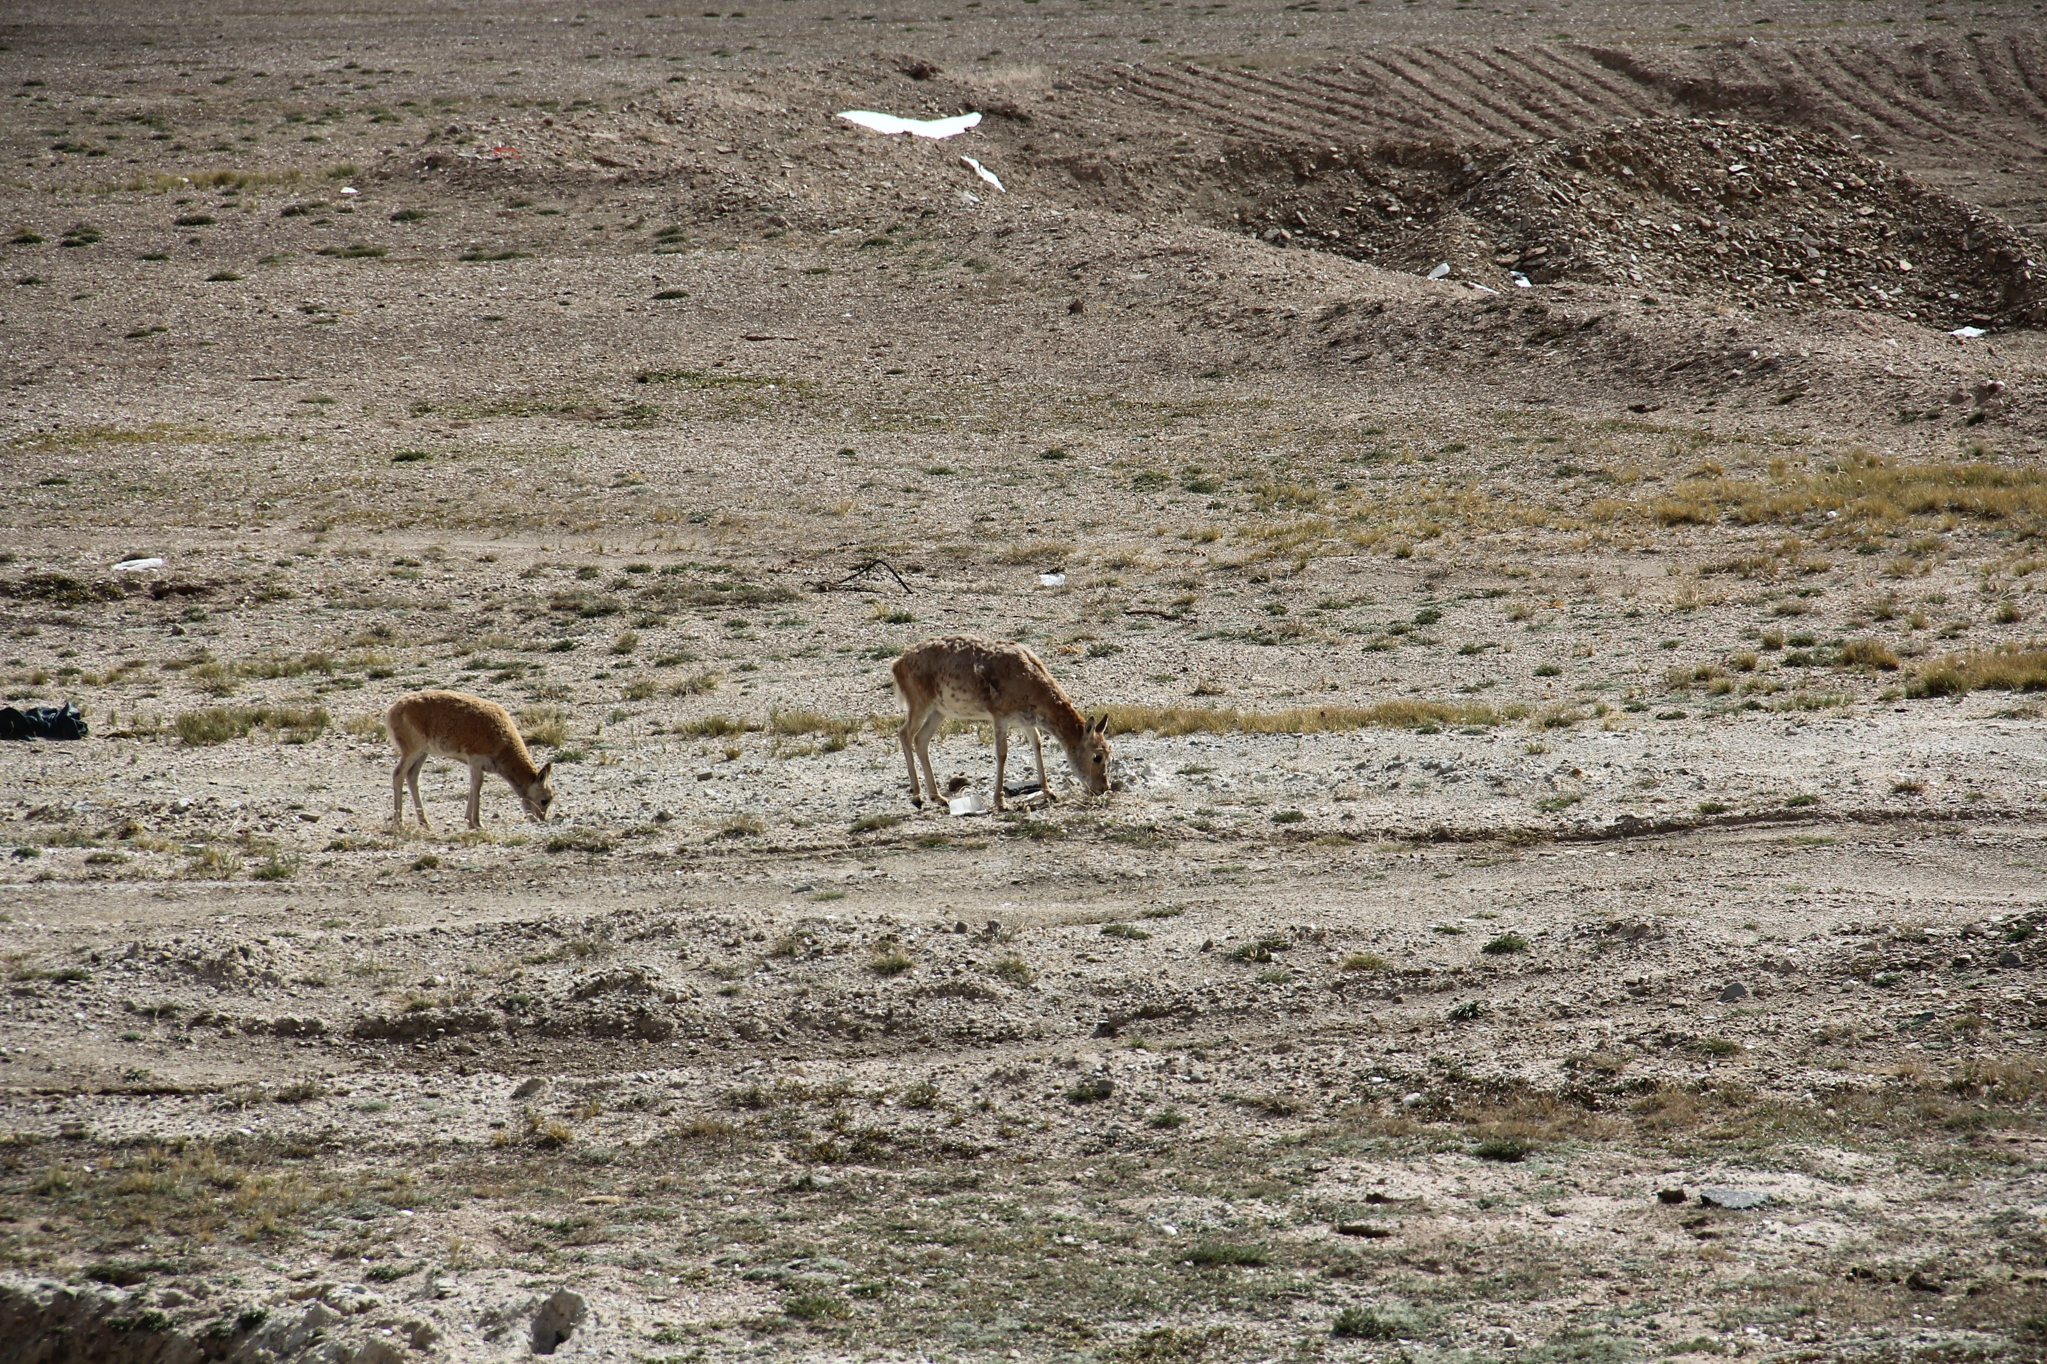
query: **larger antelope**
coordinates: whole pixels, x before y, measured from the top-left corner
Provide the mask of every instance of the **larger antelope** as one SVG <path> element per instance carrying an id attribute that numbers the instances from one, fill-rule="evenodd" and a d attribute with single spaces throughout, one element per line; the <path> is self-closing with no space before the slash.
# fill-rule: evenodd
<path id="1" fill-rule="evenodd" d="M 485 774 L 499 774 L 513 787 L 531 818 L 545 822 L 555 795 L 548 781 L 553 763 L 536 768 L 512 717 L 495 702 L 453 691 L 431 690 L 401 696 L 387 711 L 387 730 L 401 753 L 392 777 L 394 829 L 402 823 L 404 792 L 408 783 L 421 827 L 431 829 L 419 793 L 419 773 L 430 755 L 466 763 L 470 778 L 467 812 L 468 828 L 480 829 L 480 797 Z"/>
<path id="2" fill-rule="evenodd" d="M 995 810 L 1003 810 L 1008 731 L 1013 727 L 1029 731 L 1034 747 L 1041 791 L 1051 800 L 1040 731 L 1049 731 L 1061 744 L 1073 769 L 1089 794 L 1101 794 L 1108 789 L 1107 715 L 1087 720 L 1036 656 L 1022 645 L 963 635 L 929 639 L 905 651 L 892 667 L 896 691 L 909 710 L 899 734 L 909 772 L 913 804 L 922 807 L 927 785 L 932 802 L 941 800 L 929 753 L 929 744 L 946 718 L 992 721 L 996 755 Z"/>

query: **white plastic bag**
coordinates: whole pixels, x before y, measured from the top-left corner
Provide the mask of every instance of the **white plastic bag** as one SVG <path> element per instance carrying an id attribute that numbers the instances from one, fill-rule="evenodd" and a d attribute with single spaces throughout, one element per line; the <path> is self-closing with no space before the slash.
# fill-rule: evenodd
<path id="1" fill-rule="evenodd" d="M 981 122 L 981 114 L 976 112 L 935 120 L 915 120 L 873 111 L 856 110 L 838 113 L 837 117 L 885 135 L 893 135 L 906 132 L 919 137 L 941 139 L 959 135 Z"/>
<path id="2" fill-rule="evenodd" d="M 984 167 L 982 163 L 972 157 L 961 155 L 961 161 L 974 170 L 980 178 L 995 187 L 998 191 L 1006 193 L 1006 189 L 996 175 Z"/>

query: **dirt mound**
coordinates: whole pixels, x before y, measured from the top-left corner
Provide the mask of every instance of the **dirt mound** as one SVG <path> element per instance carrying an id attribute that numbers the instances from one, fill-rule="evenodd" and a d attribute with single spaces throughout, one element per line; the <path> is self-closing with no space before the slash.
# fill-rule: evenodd
<path id="1" fill-rule="evenodd" d="M 2031 32 L 1971 32 L 1964 41 L 1943 33 L 1810 44 L 1744 37 L 1699 44 L 1586 45 L 1568 42 L 1373 44 L 1308 68 L 1268 69 L 1203 62 L 1120 65 L 1076 74 L 1073 79 L 1127 119 L 1140 108 L 1197 136 L 1347 145 L 1393 137 L 1498 146 L 1534 139 L 1578 137 L 1593 129 L 1649 118 L 1741 116 L 1758 122 L 1861 138 L 1869 148 L 2024 225 L 2043 221 L 2038 175 L 2027 170 L 2047 149 L 2047 45 Z"/>
<path id="2" fill-rule="evenodd" d="M 1224 173 L 1246 187 L 1250 202 L 1232 215 L 1238 226 L 1273 243 L 1334 251 L 1393 268 L 1425 272 L 1447 263 L 1450 276 L 1505 290 L 1523 282 L 1581 281 L 1779 309 L 1849 306 L 1956 326 L 2038 325 L 2047 321 L 2047 272 L 2007 223 L 1865 157 L 1840 139 L 1733 120 L 1644 120 L 1592 136 L 1502 149 L 1390 142 L 1353 150 L 1237 145 L 1225 152 Z"/>

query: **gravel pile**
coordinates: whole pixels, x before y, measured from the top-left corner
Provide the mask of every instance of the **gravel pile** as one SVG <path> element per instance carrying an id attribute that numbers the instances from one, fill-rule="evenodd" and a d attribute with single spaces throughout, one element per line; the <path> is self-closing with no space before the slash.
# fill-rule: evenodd
<path id="1" fill-rule="evenodd" d="M 1573 280 L 1794 310 L 1841 307 L 1887 312 L 1941 325 L 1989 328 L 2047 323 L 2047 273 L 2033 244 L 1996 217 L 1892 170 L 1837 138 L 1729 120 L 1641 121 L 1578 139 L 1491 150 L 1384 143 L 1372 149 L 1291 152 L 1236 147 L 1228 156 L 1232 172 L 1276 186 L 1236 213 L 1238 223 L 1270 242 L 1337 250 L 1378 264 L 1426 273 L 1447 263 L 1450 276 L 1498 289 Z"/>

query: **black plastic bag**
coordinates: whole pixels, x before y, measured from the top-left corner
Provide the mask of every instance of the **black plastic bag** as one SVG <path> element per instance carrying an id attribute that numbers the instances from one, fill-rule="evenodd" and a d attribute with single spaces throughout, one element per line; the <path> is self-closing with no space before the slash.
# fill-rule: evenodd
<path id="1" fill-rule="evenodd" d="M 73 702 L 67 702 L 61 707 L 48 706 L 31 708 L 25 711 L 10 707 L 0 707 L 0 739 L 12 740 L 45 739 L 73 740 L 87 738 L 88 724 Z"/>

